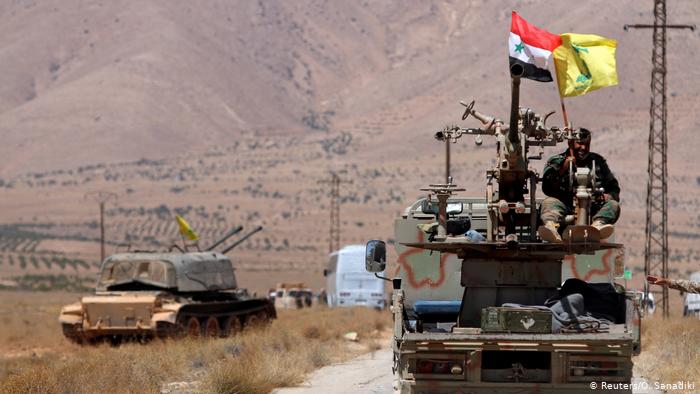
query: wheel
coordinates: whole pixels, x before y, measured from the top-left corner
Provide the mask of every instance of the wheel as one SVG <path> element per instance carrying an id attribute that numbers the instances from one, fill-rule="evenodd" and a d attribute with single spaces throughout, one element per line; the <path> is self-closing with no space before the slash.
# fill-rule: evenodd
<path id="1" fill-rule="evenodd" d="M 259 320 L 258 316 L 255 314 L 251 314 L 246 317 L 246 321 L 245 328 L 249 328 L 257 326 L 260 323 Z"/>
<path id="2" fill-rule="evenodd" d="M 246 316 L 246 321 L 245 328 L 257 328 L 264 325 L 270 319 L 266 311 L 262 311 Z"/>
<path id="3" fill-rule="evenodd" d="M 179 331 L 178 330 L 178 325 L 174 325 L 170 323 L 160 321 L 156 323 L 156 337 L 163 340 L 177 335 Z"/>
<path id="4" fill-rule="evenodd" d="M 205 337 L 214 338 L 218 337 L 221 333 L 220 327 L 217 317 L 211 316 L 207 319 L 203 333 Z"/>
<path id="5" fill-rule="evenodd" d="M 257 314 L 260 322 L 260 323 L 265 324 L 270 320 L 268 313 L 265 311 L 261 311 Z"/>
<path id="6" fill-rule="evenodd" d="M 64 336 L 70 341 L 77 344 L 83 344 L 83 339 L 80 333 L 78 325 L 66 324 L 62 324 L 62 328 Z"/>
<path id="7" fill-rule="evenodd" d="M 234 335 L 242 330 L 242 325 L 240 319 L 235 315 L 233 316 L 229 316 L 225 321 L 223 328 L 222 335 L 225 337 L 232 335 Z"/>
<path id="8" fill-rule="evenodd" d="M 201 325 L 199 321 L 196 317 L 192 316 L 190 317 L 184 316 L 178 319 L 178 330 L 182 336 L 199 337 L 201 333 Z"/>

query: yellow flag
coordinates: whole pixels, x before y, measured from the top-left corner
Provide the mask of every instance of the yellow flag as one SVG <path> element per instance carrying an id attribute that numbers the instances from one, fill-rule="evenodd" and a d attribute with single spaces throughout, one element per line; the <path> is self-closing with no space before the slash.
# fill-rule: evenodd
<path id="1" fill-rule="evenodd" d="M 196 241 L 199 239 L 198 236 L 190 226 L 185 220 L 185 219 L 178 215 L 176 215 L 176 219 L 178 223 L 180 230 L 180 232 L 183 236 L 192 241 Z"/>
<path id="2" fill-rule="evenodd" d="M 561 35 L 562 45 L 556 48 L 553 52 L 560 96 L 565 97 L 577 96 L 603 87 L 617 85 L 618 81 L 616 66 L 615 53 L 617 44 L 615 40 L 595 35 L 567 33 Z"/>

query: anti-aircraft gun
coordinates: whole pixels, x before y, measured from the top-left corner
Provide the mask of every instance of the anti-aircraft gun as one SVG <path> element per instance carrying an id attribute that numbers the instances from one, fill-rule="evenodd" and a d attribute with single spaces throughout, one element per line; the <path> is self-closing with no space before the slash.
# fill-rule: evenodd
<path id="1" fill-rule="evenodd" d="M 487 171 L 485 198 L 463 198 L 455 195 L 463 190 L 451 180 L 422 189 L 430 194 L 412 204 L 394 224 L 399 274 L 393 281 L 394 355 L 395 388 L 401 392 L 522 392 L 589 392 L 591 382 L 630 382 L 632 374 L 631 356 L 639 351 L 639 297 L 612 283 L 588 283 L 579 279 L 570 279 L 562 283 L 562 265 L 565 257 L 605 252 L 609 260 L 623 245 L 601 241 L 597 229 L 589 225 L 590 201 L 596 192 L 594 171 L 579 170 L 570 181 L 576 188 L 576 215 L 568 220 L 563 243 L 544 243 L 537 234 L 541 200 L 535 195 L 540 175 L 528 164 L 543 157 L 544 148 L 578 138 L 578 130 L 546 126 L 547 120 L 552 113 L 543 116 L 527 108 L 519 108 L 519 85 L 523 69 L 517 65 L 512 70 L 512 95 L 509 124 L 474 110 L 474 101 L 466 105 L 462 120 L 472 116 L 482 123 L 482 128 L 446 127 L 434 135 L 439 141 L 454 142 L 463 135 L 475 135 L 480 145 L 484 136 L 496 137 L 496 165 Z M 384 271 L 386 263 L 386 245 L 376 240 L 367 243 L 366 268 L 371 272 Z M 532 147 L 540 150 L 536 155 L 529 154 Z"/>
<path id="2" fill-rule="evenodd" d="M 246 290 L 238 287 L 232 263 L 226 254 L 263 228 L 258 226 L 220 252 L 214 250 L 244 229 L 239 226 L 202 251 L 190 252 L 176 246 L 165 252 L 152 252 L 136 251 L 111 255 L 102 262 L 94 295 L 82 297 L 80 301 L 63 307 L 59 318 L 65 337 L 77 343 L 93 343 L 107 340 L 115 344 L 127 340 L 145 340 L 178 336 L 227 336 L 246 327 L 254 327 L 277 317 L 273 303 L 265 298 L 251 297 Z"/>

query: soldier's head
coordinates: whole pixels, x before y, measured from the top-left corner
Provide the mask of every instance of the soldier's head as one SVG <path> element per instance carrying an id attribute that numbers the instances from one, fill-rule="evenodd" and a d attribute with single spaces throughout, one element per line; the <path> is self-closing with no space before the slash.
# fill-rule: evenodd
<path id="1" fill-rule="evenodd" d="M 570 140 L 569 143 L 570 148 L 573 150 L 573 154 L 577 161 L 581 161 L 585 160 L 590 152 L 591 136 L 590 130 L 584 128 L 580 128 L 577 139 Z"/>

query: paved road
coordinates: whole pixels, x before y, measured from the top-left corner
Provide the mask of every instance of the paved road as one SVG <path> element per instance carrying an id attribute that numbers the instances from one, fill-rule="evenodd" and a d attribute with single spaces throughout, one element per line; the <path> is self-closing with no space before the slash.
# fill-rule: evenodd
<path id="1" fill-rule="evenodd" d="M 338 393 L 346 394 L 365 393 L 388 394 L 393 393 L 392 386 L 391 359 L 392 355 L 391 349 L 385 348 L 373 353 L 364 355 L 346 362 L 329 366 L 316 371 L 301 386 L 275 390 L 274 394 L 315 394 Z M 647 381 L 648 390 L 634 390 L 634 394 L 651 394 L 662 393 L 653 389 L 653 384 Z M 646 379 L 634 376 L 633 381 L 639 387 L 643 387 L 642 383 Z M 596 393 L 592 389 L 590 393 Z"/>
<path id="2" fill-rule="evenodd" d="M 392 393 L 392 381 L 391 364 L 392 350 L 385 348 L 369 354 L 363 355 L 344 363 L 328 366 L 314 372 L 302 386 L 290 388 L 279 389 L 273 392 L 279 394 L 315 394 L 338 393 L 346 394 L 367 393 Z"/>

